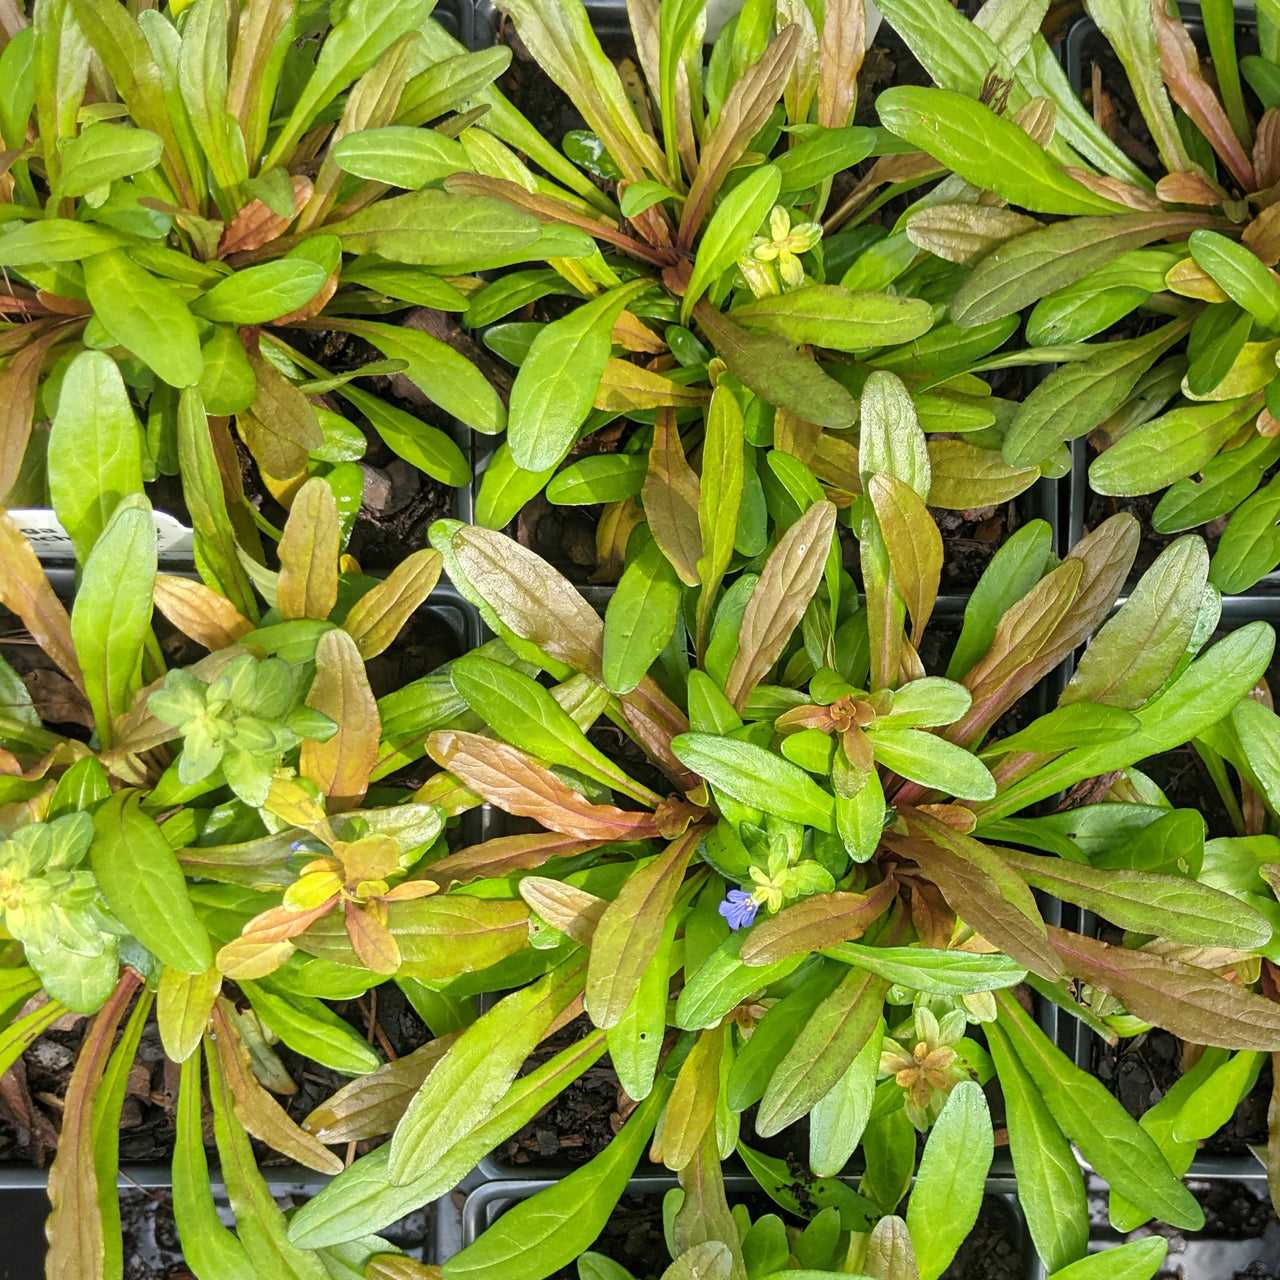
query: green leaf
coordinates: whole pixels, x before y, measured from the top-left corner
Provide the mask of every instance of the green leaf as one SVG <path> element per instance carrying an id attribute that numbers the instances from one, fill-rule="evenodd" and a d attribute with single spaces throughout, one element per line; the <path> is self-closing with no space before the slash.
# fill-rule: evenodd
<path id="1" fill-rule="evenodd" d="M 472 477 L 471 469 L 461 449 L 453 439 L 441 429 L 423 421 L 406 411 L 356 387 L 345 385 L 336 389 L 338 394 L 363 413 L 387 447 L 399 456 L 446 485 L 457 487 L 469 483 Z"/>
<path id="2" fill-rule="evenodd" d="M 835 1177 L 842 1172 L 860 1141 L 871 1113 L 875 1092 L 876 1078 L 883 1039 L 883 1022 L 879 1030 L 871 1036 L 835 1086 L 815 1104 L 810 1114 L 810 1136 L 809 1165 L 817 1176 Z"/>
<path id="3" fill-rule="evenodd" d="M 779 295 L 759 298 L 734 308 L 730 313 L 731 318 L 748 328 L 782 336 L 797 344 L 803 343 L 849 352 L 910 341 L 928 332 L 934 323 L 933 307 L 923 299 L 880 293 L 858 292 L 831 285 L 814 284 Z"/>
<path id="4" fill-rule="evenodd" d="M 649 466 L 645 453 L 631 454 L 599 454 L 582 458 L 557 472 L 546 488 L 547 501 L 559 505 L 582 505 L 615 502 L 639 495 Z"/>
<path id="5" fill-rule="evenodd" d="M 86 126 L 61 152 L 61 170 L 53 187 L 53 194 L 60 197 L 79 197 L 121 179 L 154 167 L 160 161 L 164 145 L 157 135 L 146 130 L 101 122 Z"/>
<path id="6" fill-rule="evenodd" d="M 430 129 L 389 126 L 366 129 L 346 135 L 330 149 L 330 158 L 346 173 L 411 191 L 471 167 L 461 142 Z"/>
<path id="7" fill-rule="evenodd" d="M 418 1091 L 396 1130 L 391 1145 L 389 1172 L 392 1183 L 409 1183 L 484 1122 L 510 1086 L 519 1069 L 555 1019 L 582 991 L 584 967 L 582 957 L 573 956 L 539 981 L 505 997 L 484 1014 L 453 1043 Z"/>
<path id="8" fill-rule="evenodd" d="M 824 950 L 824 954 L 842 963 L 866 970 L 899 985 L 930 994 L 952 997 L 999 989 L 1015 985 L 1023 980 L 1027 970 L 1008 957 L 997 953 L 987 954 L 909 946 L 903 947 L 864 946 L 850 941 Z"/>
<path id="9" fill-rule="evenodd" d="M 406 361 L 406 376 L 430 399 L 446 412 L 479 432 L 492 435 L 502 431 L 507 421 L 506 409 L 496 391 L 475 365 L 449 345 L 427 333 L 410 327 L 362 321 L 342 321 L 341 327 L 366 339 L 386 356 Z M 365 407 L 343 389 L 342 394 L 363 411 Z M 403 422 L 392 415 L 382 414 L 381 419 Z M 378 420 L 371 414 L 371 419 L 378 428 Z"/>
<path id="10" fill-rule="evenodd" d="M 836 989 L 821 1002 L 789 1047 L 770 1078 L 759 1107 L 755 1128 L 761 1136 L 770 1137 L 804 1115 L 834 1088 L 881 1024 L 884 997 L 891 984 L 886 980 L 856 967 L 843 977 Z"/>
<path id="11" fill-rule="evenodd" d="M 83 351 L 67 366 L 61 385 L 49 440 L 48 478 L 53 507 L 72 542 L 78 561 L 83 565 L 116 506 L 126 494 L 143 492 L 142 434 L 117 364 L 103 352 Z"/>
<path id="12" fill-rule="evenodd" d="M 510 1280 L 513 1264 L 527 1280 L 542 1280 L 578 1257 L 599 1236 L 638 1163 L 672 1087 L 671 1081 L 660 1078 L 650 1096 L 637 1107 L 616 1137 L 601 1154 L 550 1187 L 515 1205 L 476 1241 L 448 1260 L 441 1269 L 446 1280 Z"/>
<path id="13" fill-rule="evenodd" d="M 978 800 L 991 799 L 996 794 L 996 783 L 983 763 L 970 752 L 936 735 L 913 729 L 896 729 L 873 727 L 866 731 L 867 739 L 871 742 L 877 761 L 906 778 L 960 799 Z"/>
<path id="14" fill-rule="evenodd" d="M 240 984 L 263 1024 L 291 1049 L 343 1075 L 361 1075 L 377 1069 L 382 1063 L 381 1057 L 356 1030 L 318 999 L 281 993 L 258 982 L 241 980 Z"/>
<path id="15" fill-rule="evenodd" d="M 10 223 L 7 231 L 0 235 L 0 266 L 19 268 L 69 262 L 78 262 L 129 243 L 129 237 L 98 225 L 65 219 L 51 218 L 19 224 Z"/>
<path id="16" fill-rule="evenodd" d="M 1117 614 L 1107 621 L 1088 646 L 1059 702 L 1063 705 L 1093 702 L 1132 710 L 1142 705 L 1162 688 L 1186 654 L 1204 600 L 1209 567 L 1209 554 L 1202 539 L 1186 536 L 1169 545 L 1146 572 Z"/>
<path id="17" fill-rule="evenodd" d="M 208 936 L 188 897 L 185 880 L 174 851 L 153 820 L 142 811 L 140 793 L 127 789 L 117 792 L 94 813 L 95 838 L 90 850 L 91 865 L 110 909 L 140 941 L 168 967 L 192 974 L 204 973 L 214 964 Z"/>
<path id="18" fill-rule="evenodd" d="M 1168 1241 L 1161 1235 L 1153 1235 L 1145 1238 L 1110 1247 L 1053 1272 L 1048 1280 L 1151 1280 L 1161 1268 L 1168 1249 Z"/>
<path id="19" fill-rule="evenodd" d="M 788 1161 L 756 1151 L 739 1141 L 737 1150 L 748 1170 L 768 1195 L 781 1207 L 798 1217 L 811 1219 L 829 1207 L 838 1210 L 841 1230 L 855 1232 L 869 1231 L 876 1217 L 876 1207 L 837 1178 L 817 1178 L 794 1172 Z M 785 1271 L 785 1277 L 805 1276 L 805 1271 Z"/>
<path id="20" fill-rule="evenodd" d="M 380 200 L 338 222 L 327 224 L 324 231 L 339 237 L 346 252 L 356 254 L 374 253 L 394 262 L 445 268 L 498 259 L 534 246 L 543 233 L 537 219 L 497 199 L 426 189 L 409 194 Z"/>
<path id="21" fill-rule="evenodd" d="M 1214 231 L 1202 229 L 1191 232 L 1188 242 L 1194 260 L 1233 300 L 1266 329 L 1280 330 L 1280 287 L 1271 271 L 1246 247 Z"/>
<path id="22" fill-rule="evenodd" d="M 997 800 L 978 809 L 979 828 L 1089 777 L 1128 767 L 1139 761 L 1184 744 L 1230 712 L 1265 670 L 1274 650 L 1275 635 L 1267 623 L 1249 623 L 1225 637 L 1197 659 L 1160 694 L 1135 712 L 1140 730 L 1113 743 L 1075 749 L 1007 788 Z"/>
<path id="23" fill-rule="evenodd" d="M 686 733 L 673 738 L 672 750 L 684 765 L 736 800 L 784 818 L 829 832 L 834 829 L 834 798 L 820 787 L 807 772 L 785 759 L 750 742 L 700 733 Z"/>
<path id="24" fill-rule="evenodd" d="M 71 629 L 102 746 L 108 748 L 115 743 L 115 722 L 129 707 L 142 684 L 142 658 L 150 633 L 153 588 L 157 567 L 157 535 L 150 504 L 142 494 L 130 494 L 121 500 L 87 558 L 81 583 L 72 610 Z"/>
<path id="25" fill-rule="evenodd" d="M 180 1076 L 172 1172 L 174 1220 L 182 1240 L 185 1260 L 196 1274 L 209 1280 L 255 1280 L 256 1274 L 239 1240 L 220 1220 L 211 1189 L 207 1158 L 204 1150 L 200 1058 L 197 1053 L 183 1061 Z"/>
<path id="26" fill-rule="evenodd" d="M 1019 407 L 1004 438 L 1002 450 L 1005 462 L 1014 467 L 1042 464 L 1062 442 L 1073 440 L 1091 431 L 1124 404 L 1144 372 L 1186 331 L 1186 322 L 1173 322 L 1139 338 L 1103 343 L 1088 359 L 1062 365 L 1036 386 Z"/>
<path id="27" fill-rule="evenodd" d="M 1018 125 L 999 116 L 987 106 L 958 93 L 936 88 L 896 87 L 882 92 L 876 103 L 881 121 L 891 132 L 920 148 L 978 187 L 993 190 L 1010 203 L 1041 213 L 1080 215 L 1122 211 L 1123 206 L 1094 193 L 1064 173 Z"/>
<path id="28" fill-rule="evenodd" d="M 825 182 L 843 170 L 851 168 L 872 153 L 876 142 L 875 130 L 858 127 L 818 128 L 805 134 L 804 139 L 778 157 L 773 162 L 782 175 L 782 192 L 787 194 L 801 192 Z"/>
<path id="29" fill-rule="evenodd" d="M 1004 1098 L 1010 1150 L 1018 1183 L 1019 1200 L 1038 1255 L 1048 1268 L 1060 1268 L 1086 1255 L 1089 1241 L 1089 1213 L 1083 1173 L 1071 1148 L 1032 1079 L 1014 1053 L 999 1022 L 983 1025 Z"/>
<path id="30" fill-rule="evenodd" d="M 1236 594 L 1247 590 L 1280 562 L 1280 480 L 1274 480 L 1242 503 L 1232 516 L 1223 534 L 1211 563 L 1210 582 L 1225 594 Z"/>
<path id="31" fill-rule="evenodd" d="M 85 288 L 96 318 L 115 341 L 130 350 L 162 380 L 179 389 L 197 383 L 201 375 L 203 360 L 197 327 L 193 316 L 175 291 L 135 264 L 122 250 L 111 250 L 84 259 Z"/>
<path id="32" fill-rule="evenodd" d="M 287 257 L 246 268 L 222 279 L 192 304 L 191 310 L 205 319 L 239 325 L 263 324 L 299 309 L 316 296 L 325 285 L 329 273 L 318 263 L 299 257 Z"/>
<path id="33" fill-rule="evenodd" d="M 681 322 L 686 324 L 696 302 L 713 282 L 733 265 L 746 248 L 775 203 L 781 186 L 781 173 L 774 165 L 764 164 L 753 170 L 723 198 L 710 219 L 702 236 L 681 307 Z"/>
<path id="34" fill-rule="evenodd" d="M 961 1081 L 953 1089 L 926 1142 L 905 1219 L 917 1258 L 921 1280 L 938 1280 L 976 1221 L 983 1197 L 985 1180 L 995 1149 L 990 1113 L 980 1086 L 974 1081 Z"/>
<path id="35" fill-rule="evenodd" d="M 641 552 L 625 569 L 605 613 L 602 671 L 606 686 L 615 693 L 629 693 L 639 684 L 669 642 L 677 624 L 682 595 L 679 577 L 656 541 L 650 539 Z"/>
<path id="36" fill-rule="evenodd" d="M 1052 1044 L 1011 995 L 998 992 L 999 1026 L 1009 1038 L 1011 1047 L 1030 1076 L 1057 1124 L 1099 1174 L 1116 1190 L 1148 1212 L 1184 1229 L 1198 1230 L 1205 1219 L 1196 1199 L 1176 1178 L 1150 1136 L 1134 1121 L 1102 1083 L 1076 1066 Z"/>
<path id="37" fill-rule="evenodd" d="M 1100 454 L 1089 467 L 1089 484 L 1098 494 L 1132 496 L 1151 493 L 1206 469 L 1220 449 L 1248 422 L 1257 417 L 1259 406 L 1255 397 L 1198 404 L 1179 404 L 1173 409 L 1137 426 Z M 1230 459 L 1237 450 L 1223 456 Z"/>
<path id="38" fill-rule="evenodd" d="M 610 290 L 540 330 L 521 365 L 511 392 L 508 440 L 514 462 L 524 470 L 538 472 L 557 465 L 566 454 L 590 411 L 611 350 L 611 333 L 618 316 L 634 296 L 651 285 L 646 277 Z"/>
<path id="39" fill-rule="evenodd" d="M 455 688 L 477 714 L 506 741 L 551 764 L 572 769 L 606 786 L 618 789 L 643 804 L 657 804 L 661 797 L 631 780 L 622 769 L 591 744 L 575 720 L 546 689 L 533 678 L 504 663 L 473 653 L 452 661 L 448 672 Z"/>
<path id="40" fill-rule="evenodd" d="M 699 1030 L 715 1026 L 732 1008 L 755 992 L 763 990 L 797 969 L 805 957 L 797 955 L 764 967 L 747 966 L 740 958 L 740 951 L 747 934 L 739 930 L 727 937 L 688 980 L 677 1001 L 675 1024 L 682 1029 Z"/>

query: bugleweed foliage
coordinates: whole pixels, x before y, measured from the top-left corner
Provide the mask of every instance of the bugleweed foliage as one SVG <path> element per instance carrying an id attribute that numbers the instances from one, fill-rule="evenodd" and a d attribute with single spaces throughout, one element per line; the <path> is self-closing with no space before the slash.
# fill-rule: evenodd
<path id="1" fill-rule="evenodd" d="M 1121 66 L 1155 152 L 1138 164 L 1103 133 L 1066 81 L 1038 32 L 1047 4 L 988 3 L 972 23 L 943 0 L 889 0 L 882 8 L 939 87 L 889 89 L 876 104 L 885 127 L 966 179 L 959 200 L 907 215 L 906 231 L 913 241 L 948 261 L 974 264 L 948 308 L 951 321 L 975 329 L 1026 312 L 1026 338 L 1061 365 L 1019 406 L 1001 446 L 1008 465 L 1031 465 L 1088 433 L 1102 451 L 1088 471 L 1094 491 L 1123 498 L 1164 492 L 1151 517 L 1156 530 L 1170 535 L 1230 516 L 1212 563 L 1212 582 L 1224 592 L 1242 592 L 1280 564 L 1280 489 L 1271 473 L 1280 456 L 1278 353 L 1280 349 L 1280 288 L 1271 269 L 1280 256 L 1275 203 L 1280 167 L 1280 10 L 1258 6 L 1257 51 L 1241 57 L 1232 5 L 1216 0 L 1203 5 L 1203 42 L 1163 0 L 1088 0 L 1085 8 Z M 1027 215 L 1061 215 L 1046 224 Z"/>

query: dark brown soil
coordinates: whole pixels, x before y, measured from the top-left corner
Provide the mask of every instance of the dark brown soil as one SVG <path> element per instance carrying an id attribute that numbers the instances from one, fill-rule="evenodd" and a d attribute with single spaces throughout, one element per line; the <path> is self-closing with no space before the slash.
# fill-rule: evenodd
<path id="1" fill-rule="evenodd" d="M 1026 522 L 1025 499 L 1015 499 L 997 506 L 989 506 L 967 511 L 959 511 L 929 508 L 943 537 L 944 553 L 941 588 L 944 593 L 972 589 L 1000 546 Z"/>
<path id="2" fill-rule="evenodd" d="M 960 1247 L 951 1265 L 943 1274 L 942 1280 L 1017 1280 L 1023 1274 L 1028 1247 L 1017 1216 L 1007 1200 L 992 1195 L 984 1196 L 982 1207 L 973 1230 Z"/>
<path id="3" fill-rule="evenodd" d="M 390 570 L 411 552 L 427 545 L 427 529 L 436 520 L 456 513 L 456 491 L 430 477 L 396 455 L 355 408 L 334 396 L 330 407 L 362 428 L 369 446 L 360 463 L 365 470 L 364 498 L 347 549 L 364 570 Z M 361 338 L 349 334 L 290 330 L 289 341 L 332 373 L 345 372 L 384 358 L 382 354 Z M 400 374 L 362 379 L 359 385 L 419 419 L 454 435 L 459 427 Z M 255 462 L 240 441 L 236 441 L 247 500 L 276 528 L 282 528 L 287 514 L 264 487 Z"/>
<path id="4" fill-rule="evenodd" d="M 607 1147 L 626 1117 L 619 1107 L 626 1102 L 607 1054 L 545 1107 L 536 1117 L 493 1152 L 493 1157 L 506 1167 L 534 1165 L 569 1169 L 585 1163 Z M 541 1043 L 527 1061 L 520 1074 L 527 1074 L 580 1039 L 592 1029 L 584 1014 Z"/>

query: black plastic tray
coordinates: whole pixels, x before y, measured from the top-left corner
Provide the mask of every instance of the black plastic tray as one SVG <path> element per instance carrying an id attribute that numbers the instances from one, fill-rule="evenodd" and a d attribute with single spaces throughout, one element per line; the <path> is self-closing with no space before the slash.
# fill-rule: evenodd
<path id="1" fill-rule="evenodd" d="M 461 1246 L 469 1245 L 512 1205 L 554 1184 L 555 1179 L 527 1180 L 506 1179 L 485 1182 L 467 1195 L 461 1211 Z M 986 1193 L 1004 1202 L 1019 1225 L 1025 1261 L 1020 1280 L 1043 1280 L 1046 1273 L 1037 1258 L 1016 1197 L 1016 1185 L 1007 1162 L 998 1158 L 992 1169 L 997 1171 L 986 1180 Z M 627 1184 L 626 1195 L 661 1195 L 679 1184 L 672 1174 L 654 1174 L 635 1175 Z M 747 1175 L 729 1173 L 725 1178 L 725 1187 L 730 1199 L 747 1194 L 763 1194 L 754 1179 Z M 438 1262 L 444 1263 L 452 1254 L 441 1249 L 438 1255 Z M 655 1273 L 665 1265 L 665 1259 L 653 1259 Z M 846 1182 L 853 1184 L 854 1179 L 846 1178 Z"/>

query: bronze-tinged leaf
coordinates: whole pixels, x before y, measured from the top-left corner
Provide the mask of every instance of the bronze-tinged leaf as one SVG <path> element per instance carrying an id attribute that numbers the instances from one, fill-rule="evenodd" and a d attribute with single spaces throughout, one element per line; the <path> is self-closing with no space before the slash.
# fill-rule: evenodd
<path id="1" fill-rule="evenodd" d="M 1161 201 L 1148 192 L 1120 178 L 1096 173 L 1091 170 L 1076 166 L 1064 166 L 1062 172 L 1094 193 L 1133 209 L 1146 212 L 1162 212 L 1164 207 Z"/>
<path id="2" fill-rule="evenodd" d="M 446 890 L 453 884 L 465 884 L 479 878 L 496 879 L 541 866 L 553 858 L 574 856 L 602 847 L 607 840 L 582 840 L 552 832 L 535 832 L 517 835 L 498 837 L 480 844 L 470 846 L 428 865 L 421 872 Z"/>
<path id="3" fill-rule="evenodd" d="M 634 410 L 649 410 L 667 407 L 695 408 L 707 403 L 710 394 L 704 389 L 682 386 L 661 374 L 619 358 L 610 358 L 597 388 L 593 408 L 614 413 L 627 413 Z"/>
<path id="4" fill-rule="evenodd" d="M 1182 20 L 1171 15 L 1162 2 L 1151 7 L 1163 78 L 1175 103 L 1185 111 L 1226 164 L 1244 191 L 1253 192 L 1257 186 L 1252 162 L 1243 148 L 1217 95 L 1201 73 L 1200 60 L 1193 41 Z"/>
<path id="5" fill-rule="evenodd" d="M 975 745 L 1000 715 L 1070 653 L 1095 633 L 1109 613 L 1126 580 L 1138 548 L 1139 526 L 1134 516 L 1117 513 L 1075 544 L 1061 565 L 1043 579 L 1000 620 L 989 653 L 966 675 L 964 682 L 973 694 L 973 705 L 963 718 L 945 731 L 944 737 L 963 745 Z M 1077 562 L 1083 566 L 1077 579 L 1071 566 Z"/>
<path id="6" fill-rule="evenodd" d="M 1272 204 L 1260 212 L 1242 231 L 1241 241 L 1264 265 L 1275 266 L 1280 259 L 1280 204 Z M 1279 150 L 1280 148 L 1280 109 L 1272 107 L 1263 118 L 1272 120 L 1271 133 Z M 1280 180 L 1280 172 L 1278 172 L 1269 185 Z"/>
<path id="7" fill-rule="evenodd" d="M 867 489 L 884 541 L 895 586 L 906 604 L 912 621 L 911 643 L 918 648 L 936 602 L 943 561 L 942 537 L 923 500 L 910 485 L 896 476 L 887 473 L 871 475 Z"/>
<path id="8" fill-rule="evenodd" d="M 355 955 L 364 967 L 375 973 L 386 975 L 395 974 L 400 966 L 401 956 L 396 940 L 379 917 L 379 904 L 373 901 L 362 908 L 350 901 L 344 904 L 344 924 Z"/>
<path id="9" fill-rule="evenodd" d="M 521 877 L 519 888 L 522 899 L 539 918 L 582 945 L 589 945 L 605 909 L 609 904 L 607 900 L 558 880 L 535 876 Z"/>
<path id="10" fill-rule="evenodd" d="M 316 651 L 316 674 L 306 700 L 307 705 L 333 719 L 339 728 L 325 743 L 304 739 L 300 759 L 300 772 L 328 796 L 330 812 L 344 811 L 357 805 L 367 789 L 378 758 L 381 728 L 378 710 L 356 642 L 346 632 L 336 628 L 322 635 Z"/>
<path id="11" fill-rule="evenodd" d="M 583 840 L 624 841 L 652 838 L 659 833 L 653 813 L 622 810 L 614 806 L 593 804 L 519 749 L 472 733 L 444 730 L 435 732 L 427 740 L 427 753 L 443 768 L 458 776 L 467 787 L 508 813 L 536 819 L 551 830 Z"/>
<path id="12" fill-rule="evenodd" d="M 218 244 L 217 257 L 224 258 L 232 254 L 257 249 L 281 236 L 312 195 L 312 183 L 306 176 L 295 174 L 292 178 L 294 190 L 294 212 L 287 216 L 278 215 L 259 199 L 252 200 L 242 207 L 225 229 Z"/>
<path id="13" fill-rule="evenodd" d="M 997 450 L 980 448 L 961 439 L 941 439 L 934 437 L 927 442 L 932 475 L 929 499 L 931 505 L 945 509 L 962 510 L 1007 501 L 1028 489 L 1040 476 L 1040 466 L 1014 467 L 1007 465 Z"/>
<path id="14" fill-rule="evenodd" d="M 857 101 L 857 78 L 864 59 L 866 38 L 865 6 L 862 0 L 828 0 L 825 8 L 818 55 L 818 82 L 816 100 L 816 121 L 821 127 L 842 128 L 848 125 Z"/>
<path id="15" fill-rule="evenodd" d="M 47 1189 L 52 1209 L 45 1229 L 49 1243 L 45 1274 L 50 1280 L 89 1280 L 102 1275 L 105 1262 L 105 1244 L 94 1153 L 94 1108 L 119 1024 L 142 981 L 135 972 L 126 968 L 111 996 L 93 1019 L 79 1052 L 66 1095 L 57 1155 L 49 1172 Z"/>
<path id="16" fill-rule="evenodd" d="M 714 1123 L 720 1086 L 720 1065 L 723 1052 L 725 1029 L 724 1025 L 700 1031 L 692 1048 L 682 1064 L 664 1112 L 661 1139 L 662 1162 L 671 1170 L 682 1171 L 694 1158 L 702 1144 L 703 1136 Z"/>
<path id="17" fill-rule="evenodd" d="M 156 606 L 180 631 L 213 652 L 230 647 L 255 628 L 227 598 L 196 580 L 175 575 L 159 574 L 155 580 L 153 591 Z"/>
<path id="18" fill-rule="evenodd" d="M 249 1051 L 228 1015 L 228 1002 L 221 997 L 215 1005 L 213 1013 L 217 1057 L 232 1098 L 234 1115 L 246 1131 L 278 1152 L 309 1168 L 332 1176 L 343 1171 L 343 1163 L 321 1143 L 300 1128 L 258 1081 L 253 1071 Z"/>
<path id="19" fill-rule="evenodd" d="M 412 615 L 427 599 L 439 579 L 443 562 L 439 552 L 425 547 L 413 553 L 398 565 L 385 580 L 374 587 L 358 600 L 348 614 L 342 626 L 353 638 L 362 657 L 367 660 L 385 651 L 391 644 Z"/>
<path id="20" fill-rule="evenodd" d="M 814 503 L 782 536 L 760 576 L 745 609 L 739 633 L 739 648 L 726 679 L 725 694 L 739 711 L 749 695 L 776 662 L 820 583 L 828 559 L 835 527 L 836 507 L 827 501 Z"/>
<path id="21" fill-rule="evenodd" d="M 1063 965 L 1049 942 L 1047 929 L 1031 891 L 1019 876 L 1007 867 L 996 853 L 972 837 L 963 834 L 914 809 L 907 816 L 909 839 L 886 833 L 883 842 L 893 850 L 915 860 L 942 893 L 948 905 L 966 924 L 1029 970 L 1051 982 L 1063 977 Z"/>
<path id="22" fill-rule="evenodd" d="M 80 693 L 84 693 L 84 680 L 72 640 L 70 617 L 48 582 L 43 568 L 28 541 L 18 529 L 7 512 L 0 510 L 0 603 L 17 615 L 44 651 L 68 677 Z"/>
<path id="23" fill-rule="evenodd" d="M 460 569 L 470 584 L 515 634 L 541 647 L 547 654 L 602 683 L 603 620 L 564 576 L 516 541 L 500 533 L 475 526 L 460 528 L 451 541 Z"/>
<path id="24" fill-rule="evenodd" d="M 760 1104 L 756 1125 L 757 1133 L 764 1137 L 773 1135 L 804 1115 L 837 1084 L 879 1025 L 890 983 L 866 970 L 851 969 L 831 994 L 820 1003 L 792 1043 L 770 1079 Z"/>
<path id="25" fill-rule="evenodd" d="M 668 349 L 665 340 L 646 325 L 630 311 L 624 309 L 615 322 L 611 337 L 612 343 L 629 351 L 650 354 L 661 354 Z"/>
<path id="26" fill-rule="evenodd" d="M 34 416 L 39 378 L 45 357 L 53 345 L 68 335 L 66 329 L 56 328 L 39 336 L 17 351 L 0 371 L 0 502 L 8 494 L 18 477 L 30 437 Z"/>
<path id="27" fill-rule="evenodd" d="M 686 460 L 673 409 L 658 412 L 642 496 L 644 508 L 653 537 L 685 586 L 698 585 L 697 565 L 703 551 L 699 517 L 700 487 L 698 477 Z"/>
<path id="28" fill-rule="evenodd" d="M 697 824 L 667 846 L 663 853 L 631 875 L 616 898 L 608 906 L 596 928 L 592 942 L 586 985 L 586 1007 L 594 1025 L 607 1029 L 617 1025 L 638 990 L 645 970 L 659 948 L 668 912 L 672 909 L 689 863 L 708 827 Z"/>
<path id="29" fill-rule="evenodd" d="M 1271 106 L 1263 114 L 1256 125 L 1252 157 L 1259 190 L 1266 190 L 1280 180 L 1280 109 Z M 1243 243 L 1248 244 L 1247 236 L 1242 236 Z M 1268 265 L 1274 265 L 1274 261 L 1263 260 Z"/>
<path id="30" fill-rule="evenodd" d="M 728 171 L 741 159 L 753 139 L 769 118 L 789 79 L 799 51 L 801 30 L 793 24 L 779 32 L 758 61 L 737 78 L 726 97 L 716 122 L 702 149 L 699 166 L 685 202 L 678 235 L 679 247 L 690 248 Z"/>
<path id="31" fill-rule="evenodd" d="M 694 305 L 694 317 L 732 373 L 762 400 L 795 414 L 799 418 L 823 428 L 842 429 L 852 426 L 858 415 L 857 403 L 849 391 L 821 368 L 807 349 L 799 349 L 788 339 L 776 335 L 752 333 L 701 299 Z"/>
<path id="32" fill-rule="evenodd" d="M 1224 200 L 1224 193 L 1213 185 L 1199 172 L 1167 174 L 1156 183 L 1156 194 L 1163 201 L 1170 203 L 1200 205 L 1214 208 Z"/>
<path id="33" fill-rule="evenodd" d="M 309 618 L 322 621 L 328 619 L 337 600 L 339 555 L 341 534 L 336 501 L 332 488 L 320 477 L 307 480 L 294 498 L 279 546 L 280 567 L 277 599 L 282 616 L 287 620 Z"/>
<path id="34" fill-rule="evenodd" d="M 365 1265 L 364 1275 L 367 1280 L 442 1280 L 442 1272 L 440 1266 L 420 1262 L 404 1254 L 392 1253 L 381 1253 L 373 1256 Z"/>
<path id="35" fill-rule="evenodd" d="M 1189 1042 L 1235 1050 L 1280 1052 L 1280 1005 L 1206 970 L 1183 962 L 1117 946 L 1052 927 L 1049 938 L 1071 974 L 1119 1000 L 1128 1012 Z"/>
<path id="36" fill-rule="evenodd" d="M 705 1244 L 712 1243 L 726 1246 L 732 1257 L 731 1276 L 736 1280 L 746 1275 L 735 1221 L 727 1204 L 722 1167 L 715 1126 L 709 1126 L 695 1156 L 679 1173 L 679 1185 L 684 1194 L 682 1202 L 672 1222 L 671 1234 L 677 1256 Z"/>
<path id="37" fill-rule="evenodd" d="M 745 937 L 740 953 L 743 963 L 755 966 L 768 965 L 797 954 L 804 954 L 858 939 L 871 924 L 887 911 L 898 891 L 897 880 L 892 875 L 865 893 L 838 892 L 820 893 L 803 899 L 753 927 Z"/>
<path id="38" fill-rule="evenodd" d="M 309 1114 L 303 1122 L 302 1128 L 324 1144 L 335 1144 L 373 1138 L 392 1131 L 420 1086 L 461 1032 L 451 1032 L 424 1045 L 412 1052 L 348 1083 Z"/>
<path id="39" fill-rule="evenodd" d="M 567 579 L 530 550 L 498 532 L 468 525 L 453 535 L 452 545 L 461 573 L 508 627 L 518 636 L 539 646 L 550 656 L 587 675 L 603 687 L 603 620 Z M 694 788 L 699 781 L 677 761 L 670 749 L 670 739 L 689 729 L 686 716 L 648 675 L 629 694 L 621 696 L 622 712 L 631 731 L 650 756 L 684 791 Z"/>
<path id="40" fill-rule="evenodd" d="M 323 434 L 314 408 L 305 396 L 253 347 L 246 347 L 246 354 L 256 379 L 257 393 L 249 411 L 237 416 L 237 425 L 245 442 L 264 473 L 278 481 L 290 481 L 305 470 L 309 453 L 323 445 Z"/>

